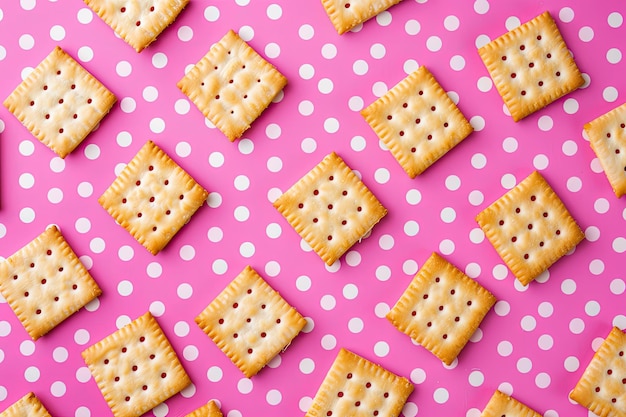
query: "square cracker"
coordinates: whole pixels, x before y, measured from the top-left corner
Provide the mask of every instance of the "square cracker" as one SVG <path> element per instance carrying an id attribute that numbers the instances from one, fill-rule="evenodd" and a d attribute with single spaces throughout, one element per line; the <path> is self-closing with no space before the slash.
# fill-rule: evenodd
<path id="1" fill-rule="evenodd" d="M 392 88 L 384 95 L 361 111 L 362 115 L 411 178 L 421 173 L 469 135 L 473 130 L 472 126 L 426 67 L 422 66 Z"/>
<path id="2" fill-rule="evenodd" d="M 570 394 L 570 398 L 600 417 L 626 417 L 626 392 L 624 388 L 626 381 L 626 336 L 618 327 L 613 327 L 609 334 L 595 354 L 574 389 Z"/>
<path id="3" fill-rule="evenodd" d="M 34 393 L 31 392 L 27 394 L 4 411 L 0 413 L 0 417 L 52 417 Z"/>
<path id="4" fill-rule="evenodd" d="M 305 326 L 306 320 L 291 306 L 251 267 L 247 266 L 195 319 L 198 325 L 248 378 L 254 376 L 272 359 L 280 352 L 284 350 Z"/>
<path id="5" fill-rule="evenodd" d="M 589 138 L 591 147 L 595 152 L 612 187 L 614 192 L 618 198 L 626 193 L 626 102 L 620 106 L 586 124 L 584 128 Z"/>
<path id="6" fill-rule="evenodd" d="M 115 417 L 130 417 L 140 416 L 179 392 L 191 383 L 175 352 L 161 328 L 151 313 L 147 312 L 135 320 L 83 351 L 82 356 L 89 368 L 99 388 Z"/>
<path id="7" fill-rule="evenodd" d="M 584 84 L 584 80 L 558 29 L 550 13 L 546 11 L 542 14 L 501 36 L 480 48 L 478 52 L 514 120 L 518 121 L 551 103 L 561 97 L 575 90 Z"/>
<path id="8" fill-rule="evenodd" d="M 397 417 L 401 412 L 408 397 L 415 389 L 408 379 L 396 375 L 382 367 L 342 347 L 322 383 L 305 417 L 339 416 L 366 417 L 374 416 Z"/>
<path id="9" fill-rule="evenodd" d="M 328 155 L 316 166 L 277 199 L 273 204 L 296 231 L 328 265 L 331 265 L 368 232 L 386 215 L 387 211 L 372 193 L 335 152 Z"/>
<path id="10" fill-rule="evenodd" d="M 178 87 L 218 129 L 232 141 L 240 137 L 270 104 L 287 83 L 287 79 L 234 32 L 230 30 L 220 41 L 213 45 L 204 57 L 177 83 Z"/>
<path id="11" fill-rule="evenodd" d="M 528 284 L 583 240 L 584 234 L 555 192 L 541 175 L 536 170 L 512 189 L 477 215 L 476 220 L 487 237 L 505 263 L 519 281 L 524 285 Z"/>
<path id="12" fill-rule="evenodd" d="M 98 201 L 120 225 L 130 232 L 133 237 L 154 255 L 163 249 L 180 229 L 189 221 L 191 217 L 203 204 L 208 196 L 208 192 L 203 188 L 162 150 L 150 140 L 139 151 L 111 185 L 101 196 Z"/>
<path id="13" fill-rule="evenodd" d="M 505 394 L 498 390 L 496 390 L 483 411 L 480 417 L 499 417 L 503 416 L 512 417 L 542 417 L 542 415 L 533 410 L 524 404 L 506 394 Z"/>
<path id="14" fill-rule="evenodd" d="M 496 300 L 489 291 L 437 254 L 433 253 L 418 272 L 400 298 L 387 315 L 387 319 L 399 330 L 430 351 L 449 366 L 458 355 L 474 333 Z"/>
<path id="15" fill-rule="evenodd" d="M 190 413 L 184 417 L 224 417 L 221 411 L 217 405 L 215 401 L 211 400 L 206 404 L 202 406 Z"/>
<path id="16" fill-rule="evenodd" d="M 52 226 L 0 264 L 0 291 L 33 340 L 37 340 L 88 303 L 101 294 L 101 290 L 66 241 L 56 226 Z"/>
<path id="17" fill-rule="evenodd" d="M 189 2 L 189 0 L 159 0 L 143 1 L 121 0 L 83 0 L 89 7 L 124 40 L 138 52 L 140 52 L 156 39 L 166 27 L 173 23 L 176 18 Z"/>
<path id="18" fill-rule="evenodd" d="M 16 88 L 6 99 L 3 104 L 35 137 L 63 158 L 75 149 L 98 124 L 110 110 L 116 101 L 116 97 L 99 81 L 69 55 L 57 46 Z"/>
<path id="19" fill-rule="evenodd" d="M 340 35 L 352 29 L 358 25 L 366 21 L 392 6 L 400 2 L 402 0 L 321 0 L 322 4 L 332 23 L 335 28 Z"/>

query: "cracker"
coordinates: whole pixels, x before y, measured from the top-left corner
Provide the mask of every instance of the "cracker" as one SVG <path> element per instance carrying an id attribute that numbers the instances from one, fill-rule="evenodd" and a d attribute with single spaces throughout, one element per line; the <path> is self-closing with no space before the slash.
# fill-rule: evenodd
<path id="1" fill-rule="evenodd" d="M 415 342 L 423 346 L 448 365 L 454 361 L 496 301 L 495 297 L 487 290 L 436 253 L 433 253 L 418 272 L 400 298 L 389 312 L 386 317 L 397 329 L 411 337 Z"/>
<path id="2" fill-rule="evenodd" d="M 291 306 L 251 267 L 247 266 L 195 319 L 196 323 L 248 378 L 254 376 L 272 359 L 279 353 L 284 350 L 305 326 L 306 320 Z"/>
<path id="3" fill-rule="evenodd" d="M 503 196 L 477 215 L 476 219 L 486 236 L 508 267 L 523 285 L 527 285 L 584 239 L 584 234 L 555 192 L 541 175 L 536 170 Z"/>
<path id="4" fill-rule="evenodd" d="M 155 40 L 163 31 L 167 27 L 172 24 L 183 9 L 188 4 L 189 0 L 152 0 L 148 2 L 128 0 L 83 0 L 87 5 L 108 25 L 123 39 L 139 53 Z"/>
<path id="5" fill-rule="evenodd" d="M 140 243 L 154 255 L 161 251 L 199 208 L 203 205 L 208 196 L 208 192 L 156 145 L 149 140 L 139 151 L 111 185 L 98 200 L 104 209 Z"/>
<path id="6" fill-rule="evenodd" d="M 542 415 L 533 410 L 524 404 L 504 393 L 498 390 L 496 390 L 483 411 L 480 417 L 499 417 L 503 416 L 512 417 L 542 417 Z"/>
<path id="7" fill-rule="evenodd" d="M 262 57 L 231 29 L 220 41 L 213 45 L 204 57 L 177 83 L 178 87 L 218 129 L 232 141 L 240 137 L 270 104 L 287 83 L 287 79 L 271 64 Z"/>
<path id="8" fill-rule="evenodd" d="M 116 101 L 114 94 L 64 51 L 58 45 L 28 76 L 6 99 L 3 104 L 34 136 L 60 156 L 64 158 L 77 147 L 98 124 L 110 110 Z"/>
<path id="9" fill-rule="evenodd" d="M 34 393 L 31 392 L 27 394 L 4 411 L 0 413 L 0 417 L 51 417 L 51 416 L 44 406 Z"/>
<path id="10" fill-rule="evenodd" d="M 8 258 L 4 262 L 0 262 L 0 292 L 17 316 L 32 339 L 36 340 L 47 333 L 88 303 L 101 294 L 101 290 L 66 241 L 56 226 L 51 226 L 36 238 Z"/>
<path id="11" fill-rule="evenodd" d="M 202 406 L 190 413 L 185 416 L 187 417 L 224 417 L 221 411 L 215 402 L 215 401 L 211 400 L 206 404 Z"/>
<path id="12" fill-rule="evenodd" d="M 340 35 L 352 29 L 362 23 L 377 15 L 390 7 L 400 2 L 402 0 L 322 0 L 322 4 L 332 23 L 335 28 Z"/>
<path id="13" fill-rule="evenodd" d="M 322 383 L 305 417 L 341 416 L 363 417 L 376 416 L 397 417 L 401 412 L 408 397 L 415 388 L 408 379 L 396 375 L 382 367 L 342 347 L 335 360 Z"/>
<path id="14" fill-rule="evenodd" d="M 155 318 L 148 312 L 135 320 L 83 351 L 82 355 L 107 403 L 116 417 L 140 416 L 179 392 L 191 383 L 176 354 Z"/>
<path id="15" fill-rule="evenodd" d="M 624 388 L 626 381 L 626 336 L 618 327 L 613 327 L 609 334 L 595 354 L 574 389 L 570 394 L 570 398 L 600 417 L 621 417 L 626 416 L 626 392 Z"/>
<path id="16" fill-rule="evenodd" d="M 584 84 L 584 80 L 555 23 L 548 11 L 501 36 L 480 48 L 478 52 L 514 120 L 518 121 L 544 107 L 563 96 L 575 90 Z"/>
<path id="17" fill-rule="evenodd" d="M 335 152 L 328 155 L 315 167 L 272 203 L 296 231 L 328 265 L 331 265 L 378 223 L 388 212 L 372 193 Z"/>
<path id="18" fill-rule="evenodd" d="M 426 67 L 422 66 L 392 88 L 384 95 L 362 110 L 361 114 L 411 178 L 421 173 L 469 135 L 473 130 L 472 126 Z"/>
<path id="19" fill-rule="evenodd" d="M 584 128 L 589 138 L 591 146 L 598 158 L 613 190 L 616 196 L 619 198 L 626 193 L 626 102 L 620 106 L 586 124 Z"/>

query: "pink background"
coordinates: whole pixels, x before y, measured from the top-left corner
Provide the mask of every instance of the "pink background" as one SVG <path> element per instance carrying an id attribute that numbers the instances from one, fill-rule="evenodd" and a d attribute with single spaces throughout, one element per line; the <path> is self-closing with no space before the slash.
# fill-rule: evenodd
<path id="1" fill-rule="evenodd" d="M 215 397 L 227 417 L 303 416 L 340 347 L 345 347 L 411 380 L 415 386 L 402 415 L 477 417 L 497 387 L 549 417 L 583 417 L 589 412 L 567 397 L 610 326 L 626 327 L 625 291 L 626 202 L 616 199 L 582 131 L 583 124 L 624 102 L 626 64 L 623 58 L 626 6 L 622 1 L 464 1 L 406 0 L 351 33 L 338 36 L 318 0 L 194 0 L 154 44 L 138 55 L 79 0 L 11 0 L 0 3 L 0 96 L 2 100 L 58 44 L 114 92 L 119 101 L 97 130 L 63 161 L 33 137 L 4 107 L 0 108 L 0 256 L 8 257 L 52 224 L 57 224 L 103 290 L 103 295 L 34 344 L 4 300 L 0 299 L 0 411 L 31 390 L 36 393 L 53 415 L 83 417 L 111 414 L 79 353 L 149 309 L 156 316 L 190 375 L 194 385 L 149 413 L 158 416 L 182 416 Z M 330 269 L 311 252 L 270 203 L 332 150 L 341 155 L 389 210 L 388 216 L 360 243 Z M 477 213 L 536 169 L 543 173 L 586 233 L 586 240 L 525 289 L 517 283 L 473 220 Z M 477 130 L 418 178 L 411 181 L 357 112 L 422 64 L 427 65 Z M 97 198 L 144 143 L 151 138 L 213 194 L 160 255 L 151 256 L 97 204 Z M 511 120 L 476 51 L 478 46 L 547 10 L 551 12 L 587 81 L 584 87 L 520 122 Z M 496 295 L 499 300 L 453 366 L 445 368 L 438 359 L 391 326 L 384 317 L 421 265 L 436 250 Z M 238 141 L 232 144 L 208 122 L 175 86 L 186 70 L 232 27 L 290 80 L 284 92 Z M 287 350 L 249 381 L 195 324 L 194 318 L 249 263 L 310 322 Z"/>

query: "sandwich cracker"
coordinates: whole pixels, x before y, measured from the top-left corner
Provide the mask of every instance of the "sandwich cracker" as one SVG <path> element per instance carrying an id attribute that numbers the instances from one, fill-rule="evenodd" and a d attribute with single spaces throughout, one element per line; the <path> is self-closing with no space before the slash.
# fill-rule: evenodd
<path id="1" fill-rule="evenodd" d="M 116 97 L 100 82 L 61 48 L 57 46 L 28 76 L 9 96 L 3 104 L 34 136 L 60 156 L 64 158 L 77 147 L 98 124 L 110 110 L 116 101 Z"/>
<path id="2" fill-rule="evenodd" d="M 433 253 L 418 272 L 400 298 L 387 315 L 387 319 L 399 330 L 430 351 L 449 366 L 462 350 L 496 301 L 495 297 L 489 291 L 437 254 Z"/>
<path id="3" fill-rule="evenodd" d="M 161 149 L 149 140 L 139 151 L 111 185 L 101 196 L 98 201 L 107 212 L 140 243 L 155 255 L 160 252 L 181 228 L 189 221 L 191 217 L 204 203 L 209 193 L 202 187 Z"/>
<path id="4" fill-rule="evenodd" d="M 329 416 L 338 417 L 346 416 L 357 417 L 383 416 L 388 417 L 398 417 L 414 387 L 408 379 L 399 376 L 342 347 L 322 383 L 305 417 L 325 417 Z"/>
<path id="5" fill-rule="evenodd" d="M 619 198 L 626 193 L 626 102 L 620 106 L 586 124 L 584 128 L 589 138 L 590 144 L 597 156 L 615 194 Z"/>
<path id="6" fill-rule="evenodd" d="M 472 126 L 426 67 L 422 66 L 360 112 L 362 115 L 411 178 L 421 173 L 469 135 L 473 130 Z"/>
<path id="7" fill-rule="evenodd" d="M 220 41 L 213 45 L 204 57 L 178 82 L 177 86 L 220 131 L 231 141 L 238 139 L 262 113 L 287 83 L 287 79 L 271 64 L 262 57 L 231 29 Z"/>
<path id="8" fill-rule="evenodd" d="M 82 355 L 107 403 L 116 417 L 137 417 L 142 415 L 188 386 L 191 382 L 166 336 L 151 313 L 147 312 L 135 320 L 83 351 Z"/>
<path id="9" fill-rule="evenodd" d="M 591 361 L 573 390 L 570 394 L 570 398 L 600 417 L 626 417 L 626 335 L 618 327 L 613 327 L 609 334 L 600 347 L 595 353 Z"/>
<path id="10" fill-rule="evenodd" d="M 215 401 L 211 400 L 206 404 L 202 406 L 190 413 L 184 417 L 224 417 L 221 411 L 217 405 Z"/>
<path id="11" fill-rule="evenodd" d="M 556 194 L 539 172 L 535 171 L 503 196 L 477 215 L 476 219 L 486 236 L 508 267 L 523 285 L 527 285 L 584 239 L 584 234 Z"/>
<path id="12" fill-rule="evenodd" d="M 400 2 L 402 0 L 322 0 L 322 4 L 332 23 L 335 28 L 340 35 L 352 29 L 362 23 L 377 15 L 390 7 Z"/>
<path id="13" fill-rule="evenodd" d="M 0 413 L 0 417 L 52 417 L 34 393 L 31 392 L 27 394 L 4 411 Z"/>
<path id="14" fill-rule="evenodd" d="M 173 23 L 176 18 L 189 2 L 189 0 L 152 0 L 148 2 L 127 0 L 83 0 L 88 6 L 123 39 L 139 53 L 156 39 L 166 27 Z"/>
<path id="15" fill-rule="evenodd" d="M 500 417 L 504 416 L 509 417 L 542 417 L 542 415 L 533 410 L 524 404 L 504 393 L 498 390 L 496 390 L 483 411 L 480 417 Z"/>
<path id="16" fill-rule="evenodd" d="M 478 52 L 514 120 L 518 121 L 582 86 L 584 80 L 562 37 L 560 32 L 550 13 L 546 11 L 542 14 L 501 36 L 480 48 Z"/>
<path id="17" fill-rule="evenodd" d="M 2 262 L 0 262 L 0 291 L 21 322 L 32 339 L 36 340 L 47 333 L 74 313 L 101 294 L 101 290 L 66 241 L 56 226 L 51 226 L 36 238 Z"/>
<path id="18" fill-rule="evenodd" d="M 275 291 L 269 285 L 255 270 L 248 266 L 195 318 L 196 323 L 248 378 L 255 375 L 278 354 L 283 351 L 306 325 L 306 320 Z"/>

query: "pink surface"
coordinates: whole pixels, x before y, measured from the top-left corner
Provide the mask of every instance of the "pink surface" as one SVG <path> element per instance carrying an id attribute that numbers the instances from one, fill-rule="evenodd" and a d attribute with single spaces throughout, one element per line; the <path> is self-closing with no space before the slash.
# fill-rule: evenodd
<path id="1" fill-rule="evenodd" d="M 626 4 L 618 1 L 403 1 L 356 31 L 338 36 L 318 0 L 229 0 L 210 3 L 194 0 L 154 44 L 139 55 L 79 1 L 15 0 L 0 3 L 0 96 L 2 100 L 57 44 L 64 48 L 116 94 L 119 103 L 80 147 L 63 161 L 37 140 L 4 108 L 0 108 L 0 255 L 7 257 L 52 224 L 57 224 L 100 286 L 104 295 L 34 344 L 4 300 L 0 300 L 0 411 L 29 391 L 35 391 L 54 416 L 102 416 L 111 415 L 79 352 L 150 309 L 157 318 L 193 380 L 193 385 L 147 414 L 181 416 L 215 397 L 227 417 L 303 416 L 340 347 L 345 347 L 411 380 L 415 386 L 402 415 L 477 417 L 497 387 L 549 417 L 583 417 L 589 412 L 567 397 L 610 326 L 626 327 L 624 259 L 626 248 L 626 202 L 615 197 L 582 131 L 583 124 L 624 102 L 624 49 Z M 341 155 L 389 210 L 389 215 L 360 243 L 329 269 L 273 208 L 271 202 L 332 150 Z M 525 289 L 518 284 L 474 222 L 475 215 L 535 169 L 542 171 L 587 235 L 586 240 Z M 584 87 L 517 124 L 504 112 L 503 104 L 475 50 L 478 46 L 547 10 L 552 13 L 588 82 Z M 427 65 L 477 130 L 422 175 L 411 181 L 357 112 L 419 66 Z M 101 208 L 96 200 L 147 139 L 153 140 L 213 194 L 163 252 L 153 257 Z M 444 367 L 438 359 L 391 326 L 384 317 L 421 265 L 436 250 L 496 295 L 499 300 L 452 367 Z M 249 263 L 310 321 L 289 348 L 249 381 L 193 322 L 193 318 Z M 199 60 L 231 27 L 289 78 L 284 92 L 237 142 L 231 143 L 211 125 L 175 86 L 187 67 Z"/>

